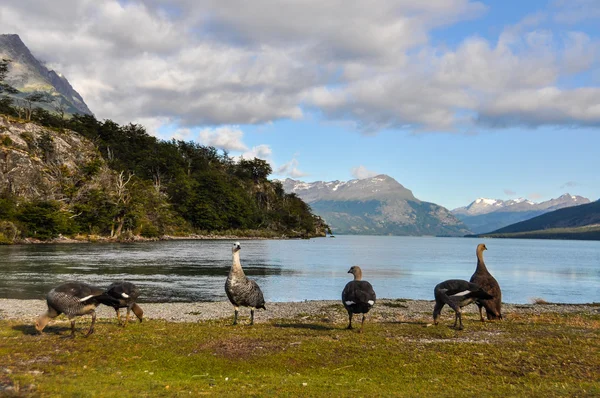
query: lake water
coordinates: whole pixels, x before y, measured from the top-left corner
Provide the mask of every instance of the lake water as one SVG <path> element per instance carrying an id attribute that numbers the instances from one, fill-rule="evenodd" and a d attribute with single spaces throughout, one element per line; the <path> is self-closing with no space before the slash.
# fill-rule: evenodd
<path id="1" fill-rule="evenodd" d="M 361 265 L 364 279 L 371 282 L 379 298 L 433 299 L 433 287 L 445 279 L 469 279 L 476 266 L 475 248 L 479 242 L 486 243 L 485 260 L 488 268 L 498 281 L 503 291 L 503 301 L 511 303 L 527 303 L 538 297 L 553 302 L 583 303 L 600 302 L 600 241 L 570 241 L 368 236 L 338 236 L 307 240 L 242 240 L 241 261 L 247 275 L 259 282 L 267 301 L 296 301 L 322 299 L 339 299 L 344 286 L 352 277 L 347 272 L 351 265 Z M 191 240 L 128 244 L 71 244 L 0 246 L 0 298 L 41 299 L 54 286 L 64 281 L 76 280 L 107 287 L 112 281 L 127 280 L 141 286 L 143 293 L 142 301 L 151 302 L 180 301 L 225 301 L 224 285 L 231 263 L 231 241 Z"/>

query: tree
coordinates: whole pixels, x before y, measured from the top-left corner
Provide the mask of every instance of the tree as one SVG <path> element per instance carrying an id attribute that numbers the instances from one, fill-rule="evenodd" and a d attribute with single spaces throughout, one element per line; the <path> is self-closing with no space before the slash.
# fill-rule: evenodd
<path id="1" fill-rule="evenodd" d="M 26 120 L 31 121 L 31 117 L 35 108 L 34 103 L 47 103 L 52 101 L 48 93 L 39 91 L 35 91 L 18 100 L 22 104 L 21 107 L 23 108 Z"/>
<path id="2" fill-rule="evenodd" d="M 13 62 L 9 59 L 4 59 L 4 58 L 0 60 L 0 93 L 15 94 L 19 92 L 18 90 L 7 83 L 5 83 L 5 79 L 8 73 L 10 63 Z"/>
<path id="3" fill-rule="evenodd" d="M 256 183 L 266 180 L 268 176 L 272 173 L 272 169 L 268 162 L 264 160 L 257 158 L 252 159 L 254 160 L 246 160 L 242 157 L 239 162 L 238 167 L 242 176 L 249 177 Z"/>

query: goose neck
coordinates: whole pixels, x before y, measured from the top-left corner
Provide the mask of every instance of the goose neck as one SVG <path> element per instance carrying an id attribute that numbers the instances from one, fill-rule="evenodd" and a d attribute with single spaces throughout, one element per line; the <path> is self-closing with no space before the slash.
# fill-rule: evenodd
<path id="1" fill-rule="evenodd" d="M 237 274 L 244 274 L 241 264 L 240 259 L 239 251 L 234 253 L 233 254 L 233 259 L 231 272 Z"/>
<path id="2" fill-rule="evenodd" d="M 483 257 L 483 251 L 479 250 L 478 252 L 477 250 L 477 265 L 476 272 L 487 272 L 487 270 Z"/>
<path id="3" fill-rule="evenodd" d="M 360 270 L 355 270 L 354 275 L 354 279 L 355 281 L 359 281 L 362 280 L 362 271 Z"/>

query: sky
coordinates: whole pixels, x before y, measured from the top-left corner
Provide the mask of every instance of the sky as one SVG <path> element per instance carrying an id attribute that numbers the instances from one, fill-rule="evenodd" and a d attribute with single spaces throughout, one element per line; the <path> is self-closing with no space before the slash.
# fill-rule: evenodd
<path id="1" fill-rule="evenodd" d="M 33 54 L 50 68 L 64 74 L 99 120 L 142 124 L 149 133 L 163 139 L 177 138 L 217 147 L 236 157 L 266 159 L 274 170 L 272 178 L 293 178 L 309 182 L 343 180 L 387 174 L 412 191 L 416 197 L 451 209 L 466 205 L 478 197 L 505 199 L 523 197 L 538 202 L 568 193 L 600 199 L 600 133 L 600 0 L 480 0 L 379 0 L 363 1 L 341 0 L 146 0 L 3 0 L 0 4 L 0 33 L 17 33 Z"/>

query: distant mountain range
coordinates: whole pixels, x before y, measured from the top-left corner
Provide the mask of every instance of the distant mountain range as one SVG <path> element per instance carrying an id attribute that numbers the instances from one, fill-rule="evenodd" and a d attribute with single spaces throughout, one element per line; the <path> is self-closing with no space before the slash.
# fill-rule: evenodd
<path id="1" fill-rule="evenodd" d="M 281 181 L 286 192 L 296 194 L 311 206 L 315 214 L 324 218 L 335 234 L 408 235 L 463 236 L 469 232 L 465 225 L 454 216 L 449 210 L 436 204 L 422 201 L 416 198 L 411 191 L 387 175 L 379 175 L 373 178 L 326 182 L 320 181 L 308 183 L 291 179 Z"/>
<path id="2" fill-rule="evenodd" d="M 503 227 L 529 219 L 558 209 L 590 203 L 590 200 L 584 197 L 571 195 L 567 193 L 557 198 L 538 203 L 533 202 L 522 198 L 509 200 L 505 201 L 497 199 L 479 198 L 467 206 L 452 210 L 452 213 L 459 219 L 474 233 L 479 234 L 497 230 Z"/>
<path id="3" fill-rule="evenodd" d="M 56 104 L 60 103 L 67 114 L 92 114 L 80 94 L 75 91 L 67 79 L 61 74 L 53 70 L 50 70 L 34 57 L 28 48 L 16 34 L 0 34 L 0 58 L 11 60 L 6 82 L 22 93 L 10 96 L 21 98 L 34 92 L 45 92 L 53 97 Z M 51 106 L 46 104 L 39 105 L 49 110 L 53 110 Z"/>
<path id="4" fill-rule="evenodd" d="M 504 238 L 527 238 L 568 239 L 589 239 L 600 240 L 600 201 L 590 203 L 566 208 L 549 212 L 531 219 L 514 224 L 479 236 L 486 236 Z"/>

